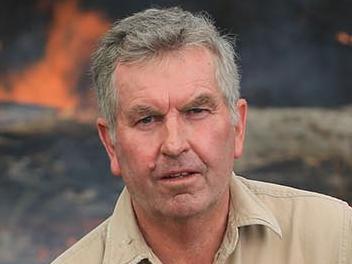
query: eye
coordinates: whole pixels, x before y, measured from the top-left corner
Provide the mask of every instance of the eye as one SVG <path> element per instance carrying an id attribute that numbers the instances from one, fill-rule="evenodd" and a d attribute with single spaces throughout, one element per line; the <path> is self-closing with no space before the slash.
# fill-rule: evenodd
<path id="1" fill-rule="evenodd" d="M 144 124 L 142 125 L 153 123 L 151 122 L 155 121 L 155 117 L 153 116 L 147 116 L 137 121 L 137 124 Z"/>
<path id="2" fill-rule="evenodd" d="M 153 128 L 162 121 L 163 117 L 164 116 L 154 115 L 149 115 L 139 119 L 135 124 L 135 125 L 138 129 L 145 130 L 149 130 Z"/>
<path id="3" fill-rule="evenodd" d="M 197 107 L 189 109 L 187 112 L 186 111 L 188 117 L 195 119 L 199 119 L 204 117 L 211 112 L 210 111 L 210 110 L 206 108 Z"/>
<path id="4" fill-rule="evenodd" d="M 193 108 L 189 110 L 189 113 L 196 114 L 203 113 L 201 112 L 206 111 L 206 109 L 200 108 Z"/>
<path id="5" fill-rule="evenodd" d="M 154 117 L 152 116 L 148 116 L 140 120 L 140 122 L 145 124 L 150 123 L 154 120 Z"/>

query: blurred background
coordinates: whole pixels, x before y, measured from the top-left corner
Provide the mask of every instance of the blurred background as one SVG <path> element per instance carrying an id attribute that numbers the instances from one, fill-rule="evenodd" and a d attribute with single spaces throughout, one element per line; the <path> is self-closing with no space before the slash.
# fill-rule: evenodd
<path id="1" fill-rule="evenodd" d="M 110 174 L 108 160 L 99 142 L 94 123 L 96 116 L 95 98 L 89 76 L 89 57 L 97 40 L 113 21 L 151 6 L 165 7 L 177 5 L 192 11 L 206 10 L 215 20 L 221 31 L 236 36 L 242 79 L 242 94 L 250 105 L 245 156 L 235 163 L 236 172 L 250 178 L 279 183 L 327 194 L 352 202 L 352 23 L 351 15 L 352 0 L 277 0 L 161 1 L 65 0 L 59 1 L 37 0 L 15 1 L 1 1 L 0 21 L 0 264 L 47 263 L 107 217 L 111 212 L 123 184 L 120 179 Z"/>

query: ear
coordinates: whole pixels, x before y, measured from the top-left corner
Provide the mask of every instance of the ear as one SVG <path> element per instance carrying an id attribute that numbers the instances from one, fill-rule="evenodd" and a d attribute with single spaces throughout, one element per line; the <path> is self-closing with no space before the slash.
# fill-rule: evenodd
<path id="1" fill-rule="evenodd" d="M 234 158 L 237 159 L 242 155 L 243 151 L 245 135 L 246 126 L 247 110 L 247 103 L 245 99 L 239 99 L 236 104 L 236 110 L 238 115 L 238 119 L 236 124 L 235 127 L 235 153 Z"/>
<path id="2" fill-rule="evenodd" d="M 116 144 L 113 143 L 113 141 L 110 136 L 109 129 L 109 128 L 105 119 L 99 117 L 96 122 L 96 124 L 100 139 L 105 148 L 110 160 L 110 165 L 112 174 L 116 176 L 120 176 L 120 172 L 121 172 L 119 163 L 116 150 Z"/>

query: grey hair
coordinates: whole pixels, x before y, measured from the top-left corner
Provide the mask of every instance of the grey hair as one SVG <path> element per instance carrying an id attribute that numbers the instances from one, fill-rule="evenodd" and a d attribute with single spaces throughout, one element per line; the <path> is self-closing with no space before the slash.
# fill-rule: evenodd
<path id="1" fill-rule="evenodd" d="M 235 59 L 237 58 L 234 49 L 232 40 L 229 36 L 221 35 L 214 25 L 214 23 L 206 13 L 193 14 L 177 7 L 162 9 L 148 9 L 116 22 L 102 39 L 100 44 L 92 58 L 92 71 L 93 79 L 96 90 L 99 109 L 103 117 L 106 119 L 112 139 L 114 139 L 116 123 L 116 119 L 118 103 L 118 90 L 115 85 L 115 77 L 114 72 L 118 63 L 132 63 L 150 60 L 165 52 L 176 50 L 189 46 L 197 46 L 204 47 L 211 51 L 215 56 L 215 74 L 219 87 L 230 110 L 233 123 L 237 122 L 237 115 L 235 104 L 240 97 L 239 75 Z"/>

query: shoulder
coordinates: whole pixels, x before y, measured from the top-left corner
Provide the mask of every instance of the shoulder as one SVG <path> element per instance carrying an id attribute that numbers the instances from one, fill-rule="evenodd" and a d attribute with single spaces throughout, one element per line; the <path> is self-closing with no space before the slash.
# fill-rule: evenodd
<path id="1" fill-rule="evenodd" d="M 330 196 L 280 185 L 250 180 L 240 177 L 236 178 L 271 211 L 277 220 L 283 232 L 283 237 L 292 241 L 296 239 L 306 242 L 311 245 L 318 241 L 320 246 L 325 246 L 326 250 L 334 248 L 338 244 L 340 249 L 339 256 L 346 256 L 352 253 L 352 209 L 347 203 L 343 201 Z"/>
<path id="2" fill-rule="evenodd" d="M 95 264 L 102 263 L 103 258 L 105 249 L 105 244 L 108 226 L 111 218 L 109 218 L 106 220 L 81 239 L 75 244 L 61 255 L 55 260 L 50 264 L 73 264 L 80 263 L 91 264 Z"/>
<path id="3" fill-rule="evenodd" d="M 351 263 L 352 259 L 352 208 L 345 202 L 330 196 L 275 184 L 249 180 L 239 177 L 238 180 L 244 184 L 252 194 L 254 194 L 273 214 L 277 220 L 282 230 L 283 236 L 283 240 L 290 241 L 299 241 L 303 244 L 305 249 L 310 252 L 317 252 L 318 247 L 321 255 L 326 254 L 326 256 L 333 255 L 335 260 L 338 259 L 338 263 Z"/>
<path id="4" fill-rule="evenodd" d="M 340 206 L 347 207 L 347 203 L 339 199 L 326 195 L 314 192 L 299 189 L 282 185 L 264 182 L 246 179 L 242 177 L 237 177 L 237 180 L 241 181 L 253 194 L 257 196 L 260 200 L 268 202 L 272 200 L 275 202 L 284 201 L 288 206 L 287 201 L 293 204 L 300 203 L 308 206 L 310 204 L 315 204 L 323 206 L 330 206 L 335 208 Z"/>
<path id="5" fill-rule="evenodd" d="M 331 235 L 344 233 L 347 223 L 351 217 L 351 209 L 346 202 L 330 196 L 275 184 L 250 180 L 240 177 L 236 178 L 269 209 L 278 221 L 282 229 L 288 229 L 292 230 L 296 227 L 296 231 L 300 231 L 306 234 L 324 234 L 331 233 Z"/>
<path id="6" fill-rule="evenodd" d="M 347 215 L 351 215 L 351 209 L 345 201 L 326 195 L 314 192 L 302 190 L 286 186 L 258 181 L 250 180 L 240 177 L 237 179 L 242 182 L 249 190 L 252 193 L 267 206 L 270 208 L 273 213 L 279 217 L 282 217 L 283 212 L 288 216 L 292 217 L 294 216 L 308 223 L 311 217 L 313 221 L 318 220 L 322 224 L 326 219 L 331 225 L 332 221 L 340 221 Z M 322 219 L 323 215 L 327 215 L 325 219 Z"/>

